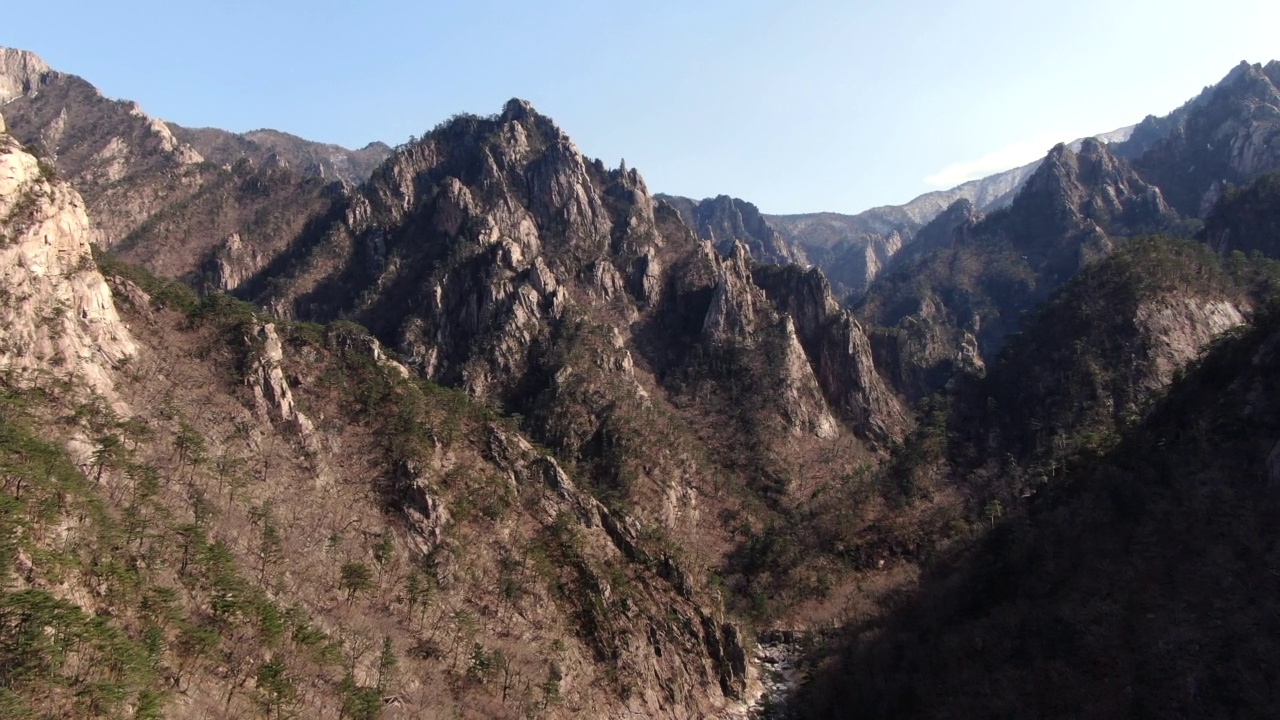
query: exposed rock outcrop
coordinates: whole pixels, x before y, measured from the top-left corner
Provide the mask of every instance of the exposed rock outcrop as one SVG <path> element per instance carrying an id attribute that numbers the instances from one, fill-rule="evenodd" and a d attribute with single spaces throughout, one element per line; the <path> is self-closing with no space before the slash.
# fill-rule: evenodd
<path id="1" fill-rule="evenodd" d="M 748 346 L 754 344 L 757 325 L 757 308 L 764 309 L 764 296 L 762 291 L 753 284 L 749 266 L 750 258 L 744 244 L 735 243 L 727 259 L 718 263 L 719 278 L 703 324 L 702 332 L 704 340 L 712 344 L 723 343 L 731 341 Z"/>
<path id="2" fill-rule="evenodd" d="M 1135 323 L 1142 335 L 1142 344 L 1146 350 L 1144 359 L 1145 371 L 1138 381 L 1140 389 L 1148 393 L 1154 393 L 1168 386 L 1177 373 L 1198 357 L 1211 341 L 1223 333 L 1244 324 L 1246 320 L 1237 304 L 1228 299 L 1173 296 L 1144 303 L 1136 310 Z"/>
<path id="3" fill-rule="evenodd" d="M 253 328 L 252 334 L 246 341 L 253 350 L 245 375 L 245 381 L 252 391 L 259 410 L 265 420 L 277 419 L 293 425 L 305 443 L 313 440 L 314 426 L 310 419 L 296 408 L 293 397 L 283 369 L 283 346 L 273 323 L 264 323 Z"/>
<path id="4" fill-rule="evenodd" d="M 210 259 L 206 262 L 202 276 L 207 291 L 230 293 L 238 288 L 249 279 L 264 265 L 264 259 L 259 249 L 243 242 L 239 233 L 232 233 L 221 244 L 216 247 Z"/>
<path id="5" fill-rule="evenodd" d="M 177 140 L 165 124 L 146 115 L 136 103 L 106 99 L 96 88 L 80 78 L 44 68 L 43 63 L 28 58 L 25 65 L 30 71 L 8 82 L 36 90 L 14 96 L 4 106 L 11 135 L 49 161 L 81 194 L 105 245 L 114 244 L 142 224 L 151 214 L 187 196 L 204 182 L 216 169 L 202 166 L 202 158 L 193 149 Z M 19 51 L 7 51 L 10 57 L 28 55 Z"/>
<path id="6" fill-rule="evenodd" d="M 876 354 L 884 370 L 910 398 L 919 398 L 935 390 L 957 369 L 979 371 L 1019 327 L 1020 314 L 1046 299 L 1050 292 L 1114 250 L 1117 238 L 1152 233 L 1179 231 L 1183 222 L 1166 203 L 1159 189 L 1143 180 L 1123 159 L 1111 153 L 1103 143 L 1086 138 L 1078 153 L 1062 143 L 1051 150 L 1008 209 L 981 218 L 970 206 L 956 205 L 925 233 L 929 249 L 907 255 L 872 287 L 859 309 L 859 315 L 883 329 Z"/>
<path id="7" fill-rule="evenodd" d="M 859 434 L 879 442 L 898 437 L 907 424 L 907 413 L 879 375 L 872 358 L 870 341 L 862 326 L 852 314 L 838 305 L 823 274 L 815 269 L 805 271 L 797 267 L 760 266 L 753 271 L 753 282 L 762 289 L 771 306 L 783 315 L 787 350 L 785 357 L 795 358 L 794 371 L 787 373 L 788 397 L 805 394 L 789 388 L 813 385 L 828 406 L 844 417 Z M 821 413 L 814 415 L 811 411 L 801 414 L 815 418 L 804 423 L 821 437 L 827 435 Z M 798 359 L 803 356 L 807 361 L 802 369 Z M 788 403 L 788 407 L 801 407 L 805 404 Z"/>
<path id="8" fill-rule="evenodd" d="M 1280 95 L 1274 61 L 1267 66 L 1243 62 L 1228 73 L 1221 81 L 1181 108 L 1161 119 L 1150 115 L 1135 131 L 1134 138 L 1116 150 L 1131 160 L 1146 180 L 1159 186 L 1171 205 L 1186 216 L 1205 217 L 1224 189 L 1224 184 L 1244 185 L 1261 173 L 1280 170 Z"/>
<path id="9" fill-rule="evenodd" d="M 635 521 L 610 510 L 577 487 L 555 460 L 542 454 L 518 436 L 492 426 L 488 440 L 488 455 L 498 467 L 503 468 L 514 487 L 541 489 L 539 505 L 549 522 L 568 514 L 582 527 L 589 544 L 620 555 L 655 570 L 645 583 L 664 582 L 677 592 L 677 600 L 662 602 L 662 591 L 646 586 L 646 595 L 625 619 L 615 619 L 597 630 L 603 635 L 630 634 L 634 638 L 628 642 L 602 635 L 592 641 L 619 649 L 614 662 L 648 669 L 641 676 L 652 676 L 655 685 L 629 701 L 629 711 L 639 717 L 700 717 L 699 713 L 723 710 L 726 704 L 745 699 L 748 686 L 754 681 L 753 670 L 747 663 L 742 631 L 733 623 L 718 619 L 718 613 L 703 608 L 690 592 L 687 577 L 671 556 L 654 557 L 640 540 L 642 530 Z M 602 593 L 594 602 L 611 602 L 610 586 L 585 563 L 578 567 L 587 584 Z M 719 685 L 720 697 L 708 697 L 701 688 L 708 679 Z M 682 652 L 663 652 L 664 645 L 680 648 Z M 688 661 L 691 654 L 699 660 L 691 665 Z"/>
<path id="10" fill-rule="evenodd" d="M 36 93 L 52 71 L 50 67 L 34 54 L 30 52 L 11 48 L 0 48 L 0 104 L 5 104 L 20 96 L 28 96 Z"/>
<path id="11" fill-rule="evenodd" d="M 111 396 L 113 369 L 136 354 L 136 343 L 116 312 L 112 294 L 95 265 L 89 245 L 94 233 L 80 196 L 65 183 L 54 178 L 48 166 L 23 150 L 16 140 L 0 131 L 0 292 L 4 293 L 0 308 L 0 369 L 10 374 L 47 373 L 84 382 L 92 390 Z"/>
<path id="12" fill-rule="evenodd" d="M 968 243 L 974 228 L 986 217 L 971 201 L 962 198 L 946 208 L 917 232 L 912 242 L 895 255 L 895 262 L 902 262 L 934 251 L 953 248 L 959 244 Z"/>
<path id="13" fill-rule="evenodd" d="M 785 241 L 752 203 L 723 195 L 698 201 L 660 194 L 657 198 L 668 203 L 678 211 L 686 224 L 696 232 L 699 237 L 710 242 L 724 255 L 732 253 L 736 244 L 741 243 L 756 261 L 775 264 L 803 263 L 805 259 L 803 253 Z"/>

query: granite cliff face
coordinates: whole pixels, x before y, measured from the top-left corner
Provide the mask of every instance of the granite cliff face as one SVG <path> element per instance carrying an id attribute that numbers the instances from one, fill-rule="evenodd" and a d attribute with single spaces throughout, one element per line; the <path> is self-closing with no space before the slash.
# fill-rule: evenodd
<path id="1" fill-rule="evenodd" d="M 89 245 L 93 233 L 82 199 L 67 184 L 54 178 L 50 167 L 27 152 L 7 133 L 0 119 L 0 268 L 0 293 L 0 328 L 4 337 L 0 353 L 0 369 L 14 377 L 45 374 L 78 382 L 97 392 L 110 396 L 112 387 L 111 369 L 133 356 L 136 344 L 116 312 L 111 292 L 95 265 Z"/>
<path id="2" fill-rule="evenodd" d="M 766 222 L 780 233 L 783 241 L 825 272 L 841 295 L 855 301 L 863 295 L 871 283 L 887 266 L 900 249 L 912 247 L 917 232 L 957 202 L 966 201 L 982 213 L 1006 208 L 1041 164 L 1037 161 L 986 177 L 965 182 L 951 189 L 926 193 L 901 206 L 876 207 L 855 215 L 828 213 L 765 216 Z M 1129 139 L 1133 126 L 1070 142 L 1067 146 L 1077 153 L 1088 139 L 1106 143 L 1118 143 Z"/>
<path id="3" fill-rule="evenodd" d="M 723 195 L 698 201 L 660 194 L 656 198 L 668 203 L 678 211 L 682 220 L 702 239 L 710 241 L 723 254 L 729 254 L 736 243 L 742 243 L 755 261 L 773 264 L 805 264 L 805 256 L 797 247 L 785 241 L 752 203 Z"/>
<path id="4" fill-rule="evenodd" d="M 136 103 L 106 99 L 97 89 L 79 77 L 50 70 L 27 52 L 5 50 L 6 57 L 26 57 L 22 63 L 8 62 L 4 67 L 8 85 L 27 87 L 28 91 L 10 98 L 4 106 L 10 133 L 21 143 L 48 160 L 83 197 L 106 246 L 115 243 L 142 224 L 151 214 L 190 195 L 208 179 L 213 169 L 202 165 L 203 158 L 193 148 L 178 141 L 165 124 L 145 114 Z M 38 75 L 23 69 L 40 68 Z"/>
<path id="5" fill-rule="evenodd" d="M 870 343 L 863 327 L 852 313 L 840 307 L 832 295 L 826 277 L 816 269 L 803 271 L 797 266 L 766 266 L 757 266 L 753 274 L 754 282 L 789 321 L 788 337 L 794 336 L 811 362 L 815 379 L 831 406 L 842 412 L 849 421 L 873 439 L 888 440 L 895 438 L 907 424 L 907 414 L 899 400 L 883 381 L 873 361 Z"/>
<path id="6" fill-rule="evenodd" d="M 1164 118 L 1149 117 L 1137 129 L 1133 140 L 1118 147 L 1117 152 L 1131 158 L 1134 166 L 1148 182 L 1158 185 L 1174 208 L 1188 217 L 1205 217 L 1228 184 L 1244 185 L 1261 173 L 1280 171 L 1280 63 L 1272 61 L 1265 65 L 1242 63 L 1190 103 Z"/>
<path id="7" fill-rule="evenodd" d="M 961 204 L 924 234 L 933 251 L 911 255 L 876 283 L 858 308 L 858 315 L 887 330 L 876 336 L 879 361 L 899 374 L 900 389 L 914 397 L 929 393 L 957 367 L 979 368 L 994 355 L 1009 334 L 1018 331 L 1020 314 L 1046 299 L 1049 293 L 1091 263 L 1111 253 L 1118 238 L 1179 229 L 1181 220 L 1165 203 L 1160 190 L 1144 182 L 1128 165 L 1096 140 L 1085 140 L 1078 154 L 1063 144 L 1053 148 L 1009 208 L 980 219 Z"/>
<path id="8" fill-rule="evenodd" d="M 33 53 L 9 48 L 0 48 L 0 104 L 6 104 L 21 96 L 31 96 L 36 94 L 52 73 L 52 69 Z"/>
<path id="9" fill-rule="evenodd" d="M 751 279 L 749 249 L 736 243 L 725 261 L 708 253 L 667 205 L 651 197 L 635 169 L 606 169 L 601 163 L 584 159 L 560 129 L 523 102 L 513 100 L 498 117 L 455 120 L 393 156 L 348 205 L 343 218 L 316 237 L 314 247 L 261 302 L 296 316 L 323 318 L 350 311 L 405 354 L 427 376 L 509 405 L 521 403 L 536 362 L 531 350 L 554 341 L 559 326 L 582 319 L 617 325 L 621 350 L 646 357 L 655 382 L 677 370 L 664 347 L 642 347 L 635 338 L 659 327 L 677 330 L 659 342 L 669 344 L 695 329 L 705 343 L 749 345 L 765 336 L 794 337 Z M 835 430 L 824 410 L 806 400 L 811 408 L 781 410 L 812 432 L 830 436 Z M 813 397 L 811 380 L 791 378 L 792 398 Z M 866 416 L 849 394 L 838 405 L 853 416 Z M 778 367 L 798 367 L 799 355 L 789 352 Z M 851 325 L 847 333 L 856 345 L 862 329 Z M 901 416 L 882 422 L 883 428 L 898 425 Z M 870 386 L 874 370 L 860 369 Z M 726 197 L 722 207 L 736 208 Z"/>
<path id="10" fill-rule="evenodd" d="M 29 52 L 0 48 L 0 92 L 13 137 L 46 160 L 82 194 L 97 231 L 96 241 L 124 258 L 166 276 L 181 277 L 191 283 L 230 291 L 262 269 L 311 221 L 323 216 L 334 196 L 343 193 L 342 183 L 360 182 L 391 150 L 378 142 L 358 151 L 349 151 L 265 129 L 240 135 L 217 130 L 191 130 L 167 124 L 144 113 L 135 102 L 106 99 L 94 86 L 79 77 L 54 71 Z M 237 268 L 217 268 L 232 255 L 220 249 L 234 234 L 255 248 Z M 205 269 L 216 274 L 203 279 Z"/>

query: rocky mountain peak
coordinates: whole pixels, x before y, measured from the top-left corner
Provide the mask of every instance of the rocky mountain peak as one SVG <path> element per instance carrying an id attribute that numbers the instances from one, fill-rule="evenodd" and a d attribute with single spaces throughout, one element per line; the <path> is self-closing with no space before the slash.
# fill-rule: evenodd
<path id="1" fill-rule="evenodd" d="M 1074 152 L 1066 144 L 1059 144 L 1051 150 L 1011 207 L 1013 212 L 1035 222 L 1055 222 L 1059 223 L 1095 225 L 1106 233 L 1126 235 L 1162 229 L 1176 221 L 1174 213 L 1165 202 L 1160 189 L 1147 183 L 1122 159 L 1111 153 L 1105 144 L 1091 138 L 1084 141 L 1079 152 Z"/>
<path id="2" fill-rule="evenodd" d="M 7 103 L 17 97 L 34 94 L 53 71 L 46 63 L 33 53 L 23 50 L 0 47 L 0 104 Z"/>
<path id="3" fill-rule="evenodd" d="M 1273 85 L 1280 86 L 1280 61 L 1275 60 L 1271 60 L 1262 69 L 1263 73 L 1272 81 Z"/>
<path id="4" fill-rule="evenodd" d="M 917 243 L 926 238 L 933 232 L 933 228 L 947 228 L 949 232 L 954 232 L 960 229 L 972 227 L 982 220 L 986 216 L 970 200 L 961 198 L 948 207 L 917 233 L 915 240 Z"/>
<path id="5" fill-rule="evenodd" d="M 202 184 L 217 168 L 173 168 L 200 164 L 204 161 L 229 168 L 244 157 L 260 163 L 269 155 L 276 154 L 303 175 L 336 178 L 351 184 L 361 183 L 390 152 L 390 148 L 378 141 L 355 151 L 329 144 L 314 142 L 268 128 L 239 134 L 211 128 L 187 128 L 146 115 L 136 102 L 110 100 L 83 78 L 53 70 L 37 56 L 25 50 L 0 48 L 0 104 L 8 105 L 11 129 L 21 142 L 56 160 L 61 174 L 72 181 L 85 198 L 97 223 L 105 229 L 108 243 L 122 239 L 151 213 L 146 198 L 180 195 Z M 99 198 L 127 176 L 132 176 L 123 185 L 131 190 L 120 197 Z"/>
<path id="6" fill-rule="evenodd" d="M 1236 92 L 1245 92 L 1264 99 L 1276 96 L 1276 85 L 1271 75 L 1275 73 L 1275 61 L 1271 61 L 1266 68 L 1260 64 L 1241 61 L 1241 63 L 1231 70 L 1218 85 L 1219 89 L 1229 89 Z"/>
<path id="7" fill-rule="evenodd" d="M 754 343 L 757 323 L 757 306 L 763 303 L 762 293 L 752 282 L 750 267 L 750 255 L 743 243 L 735 242 L 730 250 L 728 257 L 718 260 L 718 280 L 713 298 L 703 323 L 703 337 L 708 343 L 719 344 L 732 342 L 747 345 Z M 715 259 L 709 244 L 704 246 L 704 254 Z"/>
<path id="8" fill-rule="evenodd" d="M 717 250 L 727 255 L 732 252 L 735 244 L 741 242 L 755 259 L 761 262 L 783 264 L 804 262 L 804 254 L 785 240 L 752 203 L 725 195 L 697 201 L 675 196 L 659 195 L 661 199 L 676 209 L 685 223 L 703 239 L 711 241 Z"/>
<path id="9" fill-rule="evenodd" d="M 938 389 L 958 368 L 977 373 L 1000 349 L 1008 336 L 1018 329 L 1018 316 L 1086 267 L 1112 253 L 1121 237 L 1177 230 L 1181 219 L 1165 202 L 1160 189 L 1144 181 L 1129 164 L 1096 139 L 1086 139 L 1075 152 L 1067 143 L 1052 148 L 1009 207 L 982 218 L 972 209 L 960 204 L 924 230 L 893 272 L 882 277 L 863 300 L 861 315 L 896 331 L 879 337 L 876 349 L 880 366 L 895 376 L 896 386 L 910 397 L 920 397 Z"/>
<path id="10" fill-rule="evenodd" d="M 529 101 L 518 98 L 511 98 L 504 106 L 501 116 L 502 122 L 517 122 L 525 120 L 536 114 L 536 111 L 533 106 Z"/>
<path id="11" fill-rule="evenodd" d="M 968 240 L 973 229 L 986 217 L 970 200 L 963 198 L 954 202 L 916 233 L 911 243 L 905 246 L 896 257 L 896 262 L 904 262 L 938 249 L 951 248 Z"/>
<path id="12" fill-rule="evenodd" d="M 1280 90 L 1276 89 L 1280 71 L 1274 61 L 1266 66 L 1244 62 L 1234 68 L 1216 85 L 1208 88 L 1196 98 L 1163 118 L 1149 117 L 1135 132 L 1135 140 L 1120 149 L 1146 179 L 1160 187 L 1171 205 L 1184 215 L 1203 218 L 1220 196 L 1226 184 L 1243 185 L 1259 174 L 1280 169 Z"/>
<path id="13" fill-rule="evenodd" d="M 376 171 L 357 204 L 367 204 L 373 215 L 355 220 L 358 234 L 373 226 L 393 225 L 437 206 L 442 188 L 454 199 L 462 197 L 459 188 L 466 188 L 469 201 L 465 206 L 450 202 L 444 206 L 455 220 L 446 224 L 458 232 L 470 232 L 485 245 L 504 237 L 522 245 L 530 257 L 544 251 L 543 240 L 552 240 L 560 249 L 578 243 L 597 246 L 610 236 L 612 223 L 602 198 L 604 169 L 588 164 L 574 144 L 550 119 L 537 113 L 527 101 L 511 100 L 501 114 L 485 118 L 467 115 L 454 117 L 417 142 L 401 149 Z M 644 187 L 638 176 L 627 175 L 633 191 Z"/>

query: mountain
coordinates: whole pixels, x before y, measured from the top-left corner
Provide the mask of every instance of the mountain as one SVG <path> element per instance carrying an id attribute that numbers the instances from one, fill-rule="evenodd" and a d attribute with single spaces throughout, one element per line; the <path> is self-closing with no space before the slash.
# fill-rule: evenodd
<path id="1" fill-rule="evenodd" d="M 1223 339 L 1172 384 L 1147 417 L 1126 427 L 1118 439 L 1086 452 L 1044 477 L 1039 491 L 1016 504 L 983 501 L 993 529 L 971 550 L 944 558 L 925 578 L 920 592 L 874 620 L 849 624 L 841 650 L 793 704 L 803 717 L 845 717 L 852 706 L 860 717 L 975 717 L 994 713 L 1018 717 L 1267 716 L 1275 711 L 1273 698 L 1276 554 L 1267 527 L 1274 517 L 1275 413 L 1278 327 L 1273 313 L 1265 313 L 1251 326 Z"/>
<path id="2" fill-rule="evenodd" d="M 790 703 L 804 717 L 843 717 L 850 706 L 866 717 L 1088 716 L 1268 714 L 1269 670 L 1251 676 L 1213 671 L 1225 664 L 1267 668 L 1269 648 L 1241 643 L 1272 620 L 1254 598 L 1266 596 L 1269 555 L 1255 540 L 1275 509 L 1264 497 L 1271 473 L 1276 430 L 1259 418 L 1274 397 L 1268 378 L 1276 327 L 1273 305 L 1280 275 L 1272 235 L 1274 160 L 1265 152 L 1272 128 L 1273 65 L 1243 65 L 1170 116 L 1145 120 L 1128 144 L 1054 148 L 1009 207 L 985 215 L 958 203 L 926 234 L 934 237 L 874 282 L 859 310 L 867 325 L 899 324 L 871 332 L 877 367 L 899 367 L 893 383 L 921 401 L 920 423 L 880 471 L 909 508 L 950 487 L 964 488 L 971 518 L 987 523 L 982 542 L 941 547 L 918 593 L 868 619 L 851 622 L 814 665 L 820 672 Z M 1200 243 L 1140 236 L 1159 231 L 1188 237 L 1199 227 L 1196 215 L 1205 217 Z"/>
<path id="3" fill-rule="evenodd" d="M 167 125 L 178 140 L 191 146 L 206 159 L 220 165 L 232 166 L 245 157 L 259 165 L 273 157 L 296 169 L 305 176 L 338 180 L 351 184 L 360 184 L 391 152 L 391 148 L 383 142 L 373 142 L 357 150 L 350 150 L 336 145 L 313 142 L 277 130 L 263 129 L 240 133 L 233 133 L 213 128 L 187 128 L 171 123 Z"/>
<path id="4" fill-rule="evenodd" d="M 773 263 L 811 264 L 821 269 L 841 297 L 860 298 L 871 282 L 901 249 L 910 246 L 917 232 L 958 200 L 967 200 L 982 212 L 1006 207 L 1039 165 L 1039 160 L 1026 165 L 962 184 L 949 190 L 926 193 L 901 206 L 880 206 L 852 216 L 828 212 L 791 215 L 762 215 L 752 203 L 724 196 L 699 201 L 662 194 L 655 196 L 677 209 L 686 224 L 726 254 L 736 240 L 744 243 L 758 261 Z M 1118 142 L 1128 138 L 1132 126 L 1095 136 L 1103 142 Z M 1068 146 L 1078 151 L 1083 140 L 1076 140 Z"/>
<path id="5" fill-rule="evenodd" d="M 1275 182 L 1266 156 L 1265 66 L 1246 66 L 1125 144 L 1057 145 L 1013 188 L 864 213 L 863 295 L 852 312 L 834 282 L 748 202 L 723 196 L 700 201 L 653 195 L 638 170 L 586 158 L 553 120 L 517 98 L 490 116 L 458 115 L 386 155 L 358 185 L 337 176 L 382 151 L 355 157 L 284 136 L 171 128 L 20 52 L 1 56 L 13 136 L 0 129 L 0 407 L 0 717 L 567 717 L 1124 716 L 1270 713 L 1268 485 L 1275 453 Z M 1175 162 L 1203 159 L 1188 143 L 1229 131 L 1242 141 L 1209 147 L 1234 179 L 1163 175 Z M 1211 206 L 1195 218 L 1166 199 L 1165 188 Z"/>
<path id="6" fill-rule="evenodd" d="M 902 388 L 910 397 L 921 397 L 937 389 L 954 367 L 982 365 L 997 353 L 1008 335 L 1018 330 L 1021 314 L 1045 300 L 1050 292 L 1097 259 L 1109 254 L 1122 237 L 1179 230 L 1181 219 L 1164 203 L 1160 190 L 1145 183 L 1123 160 L 1111 154 L 1101 142 L 1086 140 L 1079 154 L 1060 144 L 1052 150 L 1008 208 L 992 213 L 975 224 L 969 217 L 950 232 L 935 230 L 950 242 L 936 242 L 934 251 L 909 257 L 876 280 L 860 304 L 857 313 L 871 325 L 886 329 L 875 337 L 878 355 L 900 368 Z M 947 214 L 939 218 L 939 223 L 954 222 Z"/>
<path id="7" fill-rule="evenodd" d="M 798 607 L 825 608 L 860 570 L 804 531 L 819 508 L 831 526 L 840 496 L 796 502 L 845 473 L 849 459 L 870 460 L 910 424 L 905 411 L 871 365 L 870 344 L 861 325 L 835 302 L 821 273 L 758 265 L 740 243 L 724 258 L 649 194 L 639 173 L 586 160 L 551 120 L 516 100 L 495 117 L 458 117 L 395 154 L 355 192 L 299 176 L 280 162 L 220 169 L 191 194 L 160 209 L 113 248 L 188 281 L 211 277 L 277 311 L 274 319 L 213 291 L 204 300 L 116 258 L 98 259 L 113 295 L 125 298 L 138 353 L 106 370 L 123 419 L 83 410 L 90 476 L 123 477 L 107 495 L 81 482 L 76 496 L 107 508 L 85 551 L 105 553 L 117 518 L 144 512 L 155 544 L 141 543 L 160 573 L 130 576 L 135 587 L 184 588 L 159 633 L 129 594 L 70 609 L 40 558 L 44 545 L 22 546 L 16 604 L 36 598 L 63 610 L 78 629 L 102 613 L 120 619 L 106 630 L 123 643 L 161 642 L 145 672 L 114 680 L 110 691 L 127 703 L 168 703 L 163 673 L 175 674 L 194 713 L 213 706 L 203 688 L 217 688 L 229 714 L 256 704 L 321 712 L 367 699 L 387 683 L 372 643 L 388 637 L 389 657 L 406 672 L 396 700 L 408 708 L 449 707 L 450 682 L 480 717 L 538 711 L 571 716 L 586 707 L 687 718 L 732 713 L 759 694 L 758 661 L 749 657 L 739 616 L 770 623 Z M 300 640 L 281 645 L 255 618 L 287 612 L 335 656 L 348 652 L 346 672 L 315 658 Z M 49 660 L 47 669 L 6 682 L 19 703 L 57 686 L 83 688 L 84 676 Z M 782 532 L 815 561 L 801 566 L 753 548 Z M 182 229 L 206 228 L 206 239 L 244 226 L 213 251 L 216 273 L 190 275 L 210 246 Z M 22 432 L 47 433 L 44 401 L 23 405 Z M 136 477 L 183 481 L 138 506 Z M 433 614 L 416 615 L 408 584 L 432 587 Z M 858 527 L 895 533 L 870 507 Z M 405 379 L 405 373 L 466 389 L 467 396 Z M 98 445 L 129 448 L 128 460 L 111 465 Z M 0 638 L 8 659 L 36 654 Z M 18 354 L 33 366 L 51 365 L 55 355 Z M 382 571 L 386 553 L 407 558 L 398 570 Z M 249 674 L 229 674 L 205 657 L 218 657 Z M 513 612 L 526 620 L 498 625 L 487 619 Z M 315 182 L 320 196 L 290 189 Z M 13 391 L 50 390 L 41 380 Z M 390 362 L 381 337 L 405 363 Z M 249 477 L 258 489 L 237 494 Z"/>
<path id="8" fill-rule="evenodd" d="M 52 70 L 32 53 L 0 47 L 0 97 L 11 134 L 23 144 L 47 159 L 83 194 L 103 246 L 121 245 L 121 255 L 163 274 L 195 279 L 202 264 L 212 263 L 211 254 L 233 236 L 269 246 L 304 224 L 314 211 L 298 215 L 296 205 L 324 206 L 326 197 L 339 191 L 325 188 L 325 179 L 358 184 L 391 150 L 379 142 L 355 152 L 264 129 L 240 135 L 212 129 L 191 130 L 150 118 L 134 102 L 109 100 L 82 78 Z M 251 211 L 232 197 L 256 196 L 259 210 Z M 264 218 L 261 208 L 294 208 L 273 218 Z M 270 172 L 272 180 L 245 184 L 246 176 Z M 148 246 L 145 252 L 133 253 L 139 242 Z"/>
<path id="9" fill-rule="evenodd" d="M 185 199 L 217 173 L 193 148 L 178 141 L 165 124 L 144 114 L 135 102 L 109 100 L 88 82 L 50 69 L 30 52 L 0 48 L 0 65 L 7 75 L 3 83 L 14 90 L 3 106 L 10 135 L 37 154 L 48 158 L 83 197 L 104 244 L 110 244 L 130 233 L 156 211 Z"/>
<path id="10" fill-rule="evenodd" d="M 521 404 L 530 360 L 526 349 L 570 315 L 617 324 L 618 347 L 644 353 L 656 381 L 679 372 L 687 349 L 677 338 L 749 345 L 766 341 L 787 324 L 752 280 L 745 246 L 739 245 L 723 260 L 694 238 L 673 209 L 651 197 L 638 173 L 586 160 L 552 122 L 521 101 L 511 101 L 500 116 L 464 119 L 444 125 L 392 157 L 348 204 L 345 216 L 317 235 L 316 243 L 259 301 L 294 316 L 323 319 L 349 313 L 400 350 L 428 376 L 512 406 Z M 826 286 L 819 286 L 791 321 L 805 341 L 817 344 L 842 313 L 828 303 Z M 845 387 L 832 377 L 824 391 L 836 408 L 856 416 L 864 410 L 841 399 Z M 872 397 L 888 397 L 870 371 L 857 369 L 855 381 Z M 796 383 L 814 385 L 813 362 L 802 354 Z M 493 350 L 476 354 L 478 333 L 488 333 Z M 854 324 L 845 343 L 860 344 L 861 329 Z M 640 345 L 630 338 L 647 334 L 652 342 Z"/>
<path id="11" fill-rule="evenodd" d="M 967 200 L 983 213 L 1006 207 L 1039 166 L 1040 160 L 1026 165 L 967 182 L 947 190 L 926 193 L 901 206 L 881 206 L 853 215 L 822 213 L 791 215 L 766 215 L 766 220 L 781 236 L 783 241 L 823 270 L 844 295 L 858 298 L 901 248 L 910 246 L 915 233 L 958 200 Z M 1092 137 L 1104 143 L 1121 142 L 1129 137 L 1135 126 L 1130 126 Z M 1079 139 L 1067 145 L 1078 152 L 1085 139 Z"/>
<path id="12" fill-rule="evenodd" d="M 1131 157 L 1134 165 L 1145 177 L 1162 188 L 1172 206 L 1188 217 L 1204 217 L 1228 185 L 1245 184 L 1261 173 L 1280 170 L 1280 151 L 1276 150 L 1280 131 L 1280 63 L 1272 61 L 1265 66 L 1242 62 L 1217 84 L 1183 107 L 1164 118 L 1148 117 L 1135 131 L 1135 139 L 1116 148 L 1118 153 Z"/>
<path id="13" fill-rule="evenodd" d="M 255 712 L 323 717 L 412 717 L 427 709 L 476 717 L 579 716 L 583 711 L 675 717 L 711 717 L 738 712 L 755 681 L 738 626 L 724 619 L 653 531 L 608 508 L 578 487 L 572 474 L 505 420 L 457 392 L 415 380 L 370 336 L 351 322 L 319 326 L 273 320 L 223 295 L 197 298 L 189 289 L 107 257 L 91 257 L 85 204 L 66 183 L 0 129 L 0 200 L 5 262 L 0 437 L 4 481 L 0 507 L 0 713 L 7 717 L 131 714 L 227 717 Z"/>
<path id="14" fill-rule="evenodd" d="M 1191 235 L 1203 206 L 1225 194 L 1239 198 L 1231 183 L 1246 182 L 1278 167 L 1279 160 L 1265 151 L 1280 113 L 1274 84 L 1267 73 L 1275 74 L 1276 63 L 1265 66 L 1241 64 L 1220 82 L 1164 119 L 1149 118 L 1134 130 L 1133 140 L 1104 148 L 1096 141 L 1086 139 L 1077 154 L 1064 145 L 1054 149 L 1025 184 L 1007 211 L 995 212 L 965 234 L 969 242 L 926 254 L 912 253 L 874 282 L 859 305 L 859 314 L 872 325 L 894 329 L 873 334 L 881 364 L 898 369 L 897 387 L 914 398 L 937 388 L 953 367 L 973 365 L 969 358 L 989 358 L 1018 326 L 1018 315 L 1042 301 L 1054 289 L 1095 258 L 1110 252 L 1118 238 L 1160 232 Z M 1221 230 L 1214 232 L 1220 248 L 1228 250 Z M 1181 204 L 1165 203 L 1166 188 Z M 1233 208 L 1226 216 L 1243 218 L 1240 208 Z M 1208 173 L 1194 168 L 1219 168 Z"/>
<path id="15" fill-rule="evenodd" d="M 742 243 L 756 261 L 773 264 L 804 264 L 804 257 L 795 246 L 784 241 L 779 234 L 764 218 L 752 203 L 722 195 L 696 202 L 687 198 L 659 194 L 654 197 L 672 206 L 687 226 L 694 230 L 700 238 L 710 241 L 722 254 L 729 254 L 736 243 Z"/>

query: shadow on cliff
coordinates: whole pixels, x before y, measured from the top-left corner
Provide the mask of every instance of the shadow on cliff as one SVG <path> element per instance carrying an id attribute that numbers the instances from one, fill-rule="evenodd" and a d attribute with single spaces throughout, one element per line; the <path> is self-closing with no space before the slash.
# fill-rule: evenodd
<path id="1" fill-rule="evenodd" d="M 1277 680 L 1280 673 L 1280 545 L 1273 530 L 1280 515 L 1274 480 L 1276 438 L 1280 436 L 1280 319 L 1272 309 L 1249 331 L 1226 335 L 1178 380 L 1144 423 L 1132 427 L 1109 453 L 1077 459 L 1061 478 L 1009 512 L 968 549 L 935 560 L 915 592 L 891 599 L 880 616 L 850 624 L 791 702 L 800 717 L 931 718 L 1014 717 L 1274 717 L 1280 710 Z"/>

